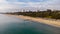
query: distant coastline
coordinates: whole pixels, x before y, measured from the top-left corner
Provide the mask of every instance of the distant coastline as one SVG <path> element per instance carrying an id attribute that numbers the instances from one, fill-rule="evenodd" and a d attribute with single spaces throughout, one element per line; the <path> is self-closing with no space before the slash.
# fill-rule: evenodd
<path id="1" fill-rule="evenodd" d="M 5 13 L 8 14 L 17 15 L 21 15 L 33 17 L 45 18 L 52 19 L 57 19 L 55 20 L 60 19 L 60 11 L 59 10 L 55 10 L 53 11 L 49 9 L 45 10 L 47 11 L 38 11 L 40 10 L 35 11 L 31 11 L 19 12 L 15 12 L 11 13 L 13 12 L 9 13 Z"/>

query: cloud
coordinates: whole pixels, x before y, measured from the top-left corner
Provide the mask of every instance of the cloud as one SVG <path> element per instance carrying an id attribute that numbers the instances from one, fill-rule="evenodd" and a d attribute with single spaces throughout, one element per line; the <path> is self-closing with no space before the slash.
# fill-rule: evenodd
<path id="1" fill-rule="evenodd" d="M 5 2 L 5 0 L 0 0 L 0 2 Z"/>
<path id="2" fill-rule="evenodd" d="M 38 8 L 43 10 L 46 9 L 57 9 L 58 10 L 59 9 L 60 11 L 60 0 L 0 0 L 0 9 L 15 9 L 16 8 L 20 9 L 21 8 L 25 8 L 29 7 L 30 9 L 30 6 L 32 10 L 32 6 L 34 8 Z"/>
<path id="3" fill-rule="evenodd" d="M 46 8 L 49 9 L 47 8 L 52 9 L 57 9 L 58 10 L 59 9 L 60 11 L 60 0 L 51 0 L 43 4 L 45 8 Z"/>

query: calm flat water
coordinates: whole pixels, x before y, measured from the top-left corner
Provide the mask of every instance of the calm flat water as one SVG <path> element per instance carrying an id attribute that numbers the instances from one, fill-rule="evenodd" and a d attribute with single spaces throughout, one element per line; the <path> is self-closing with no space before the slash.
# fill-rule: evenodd
<path id="1" fill-rule="evenodd" d="M 41 23 L 31 21 L 27 20 L 22 20 L 24 19 L 17 18 L 13 16 L 8 16 L 0 14 L 0 34 L 60 34 L 60 28 L 51 26 Z"/>

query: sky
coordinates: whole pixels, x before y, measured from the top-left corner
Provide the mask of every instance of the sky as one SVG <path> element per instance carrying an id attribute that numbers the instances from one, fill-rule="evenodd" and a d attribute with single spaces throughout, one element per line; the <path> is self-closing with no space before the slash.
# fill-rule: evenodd
<path id="1" fill-rule="evenodd" d="M 60 10 L 60 0 L 0 0 L 0 10 L 5 10 L 5 9 L 24 9 L 25 8 L 25 9 L 28 9 L 29 8 L 29 9 L 34 9 L 35 10 L 36 9 L 44 10 L 44 9 L 54 9 L 54 10 Z M 34 9 L 34 8 L 36 8 Z"/>

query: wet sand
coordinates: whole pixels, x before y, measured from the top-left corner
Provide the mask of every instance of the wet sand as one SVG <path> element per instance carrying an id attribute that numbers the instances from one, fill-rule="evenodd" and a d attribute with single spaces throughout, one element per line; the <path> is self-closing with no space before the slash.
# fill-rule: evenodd
<path id="1" fill-rule="evenodd" d="M 60 27 L 60 20 L 56 21 L 58 20 L 54 20 L 50 19 L 51 20 L 42 18 L 36 18 L 27 16 L 19 15 L 9 15 L 7 16 L 12 16 L 23 19 L 28 20 L 34 21 L 42 23 L 53 26 L 58 27 Z"/>

